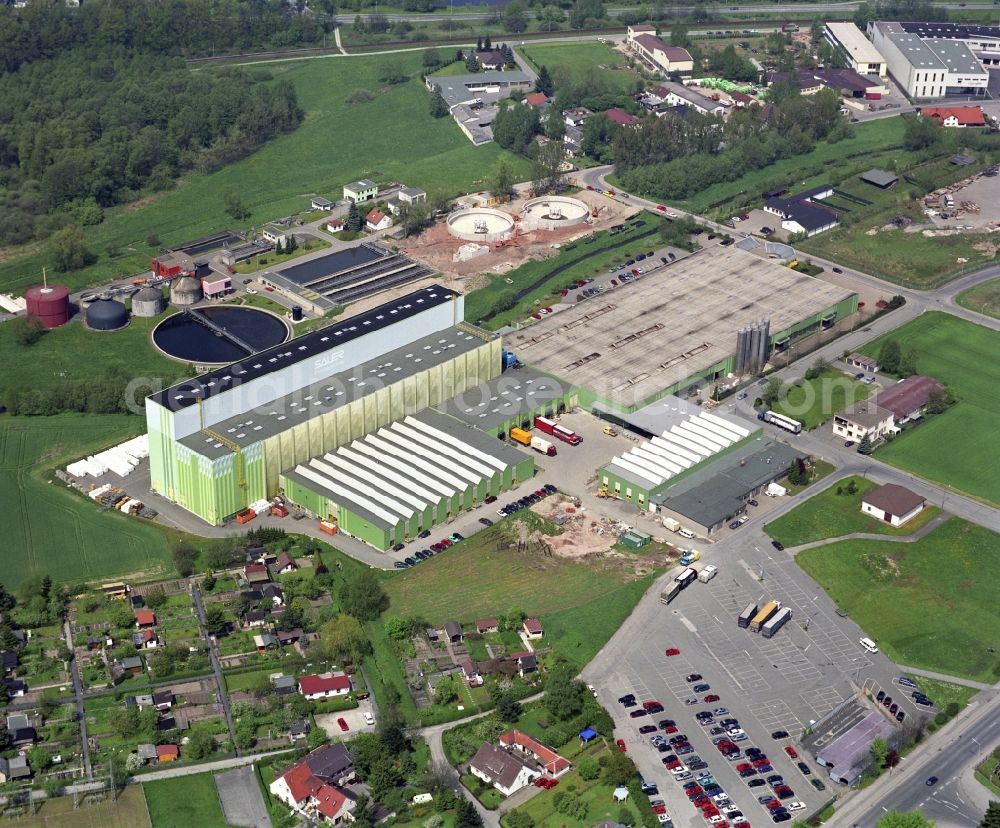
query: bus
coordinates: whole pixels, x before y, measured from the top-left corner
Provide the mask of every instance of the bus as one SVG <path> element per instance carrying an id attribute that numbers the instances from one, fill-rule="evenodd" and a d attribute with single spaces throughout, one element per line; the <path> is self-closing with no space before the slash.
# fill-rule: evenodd
<path id="1" fill-rule="evenodd" d="M 764 605 L 758 612 L 750 622 L 749 626 L 750 632 L 760 632 L 761 627 L 774 615 L 781 606 L 780 602 L 772 600 Z"/>
<path id="2" fill-rule="evenodd" d="M 675 577 L 675 581 L 679 584 L 681 589 L 685 588 L 696 580 L 697 576 L 697 571 L 692 568 L 687 568 Z"/>
<path id="3" fill-rule="evenodd" d="M 660 598 L 661 603 L 668 604 L 678 595 L 681 590 L 681 585 L 678 581 L 674 580 L 661 591 Z"/>
<path id="4" fill-rule="evenodd" d="M 766 622 L 760 631 L 764 638 L 770 638 L 792 617 L 792 613 L 791 609 L 787 607 L 783 607 Z"/>
<path id="5" fill-rule="evenodd" d="M 758 606 L 755 602 L 751 602 L 740 614 L 738 618 L 738 626 L 741 628 L 747 628 L 754 616 L 757 614 Z"/>
<path id="6" fill-rule="evenodd" d="M 763 419 L 767 422 L 792 433 L 797 434 L 801 433 L 802 429 L 801 423 L 795 420 L 770 410 L 764 413 Z"/>

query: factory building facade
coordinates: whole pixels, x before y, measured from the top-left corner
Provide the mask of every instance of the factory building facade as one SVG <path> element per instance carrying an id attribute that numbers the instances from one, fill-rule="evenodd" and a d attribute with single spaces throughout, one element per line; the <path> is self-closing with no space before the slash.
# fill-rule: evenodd
<path id="1" fill-rule="evenodd" d="M 463 322 L 463 297 L 435 284 L 336 324 L 266 350 L 146 398 L 152 490 L 217 526 L 256 501 L 274 497 L 279 491 L 283 473 L 483 383 L 501 374 L 501 340 Z M 509 485 L 513 471 L 489 485 Z M 453 420 L 455 430 L 467 428 Z"/>

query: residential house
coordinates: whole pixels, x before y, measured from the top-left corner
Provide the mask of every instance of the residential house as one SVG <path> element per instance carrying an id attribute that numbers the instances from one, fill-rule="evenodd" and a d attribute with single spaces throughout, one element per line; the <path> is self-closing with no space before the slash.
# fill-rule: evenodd
<path id="1" fill-rule="evenodd" d="M 905 422 L 919 419 L 932 393 L 944 390 L 944 386 L 932 377 L 913 375 L 898 382 L 878 394 L 875 400 L 879 406 L 892 412 L 896 426 Z"/>
<path id="2" fill-rule="evenodd" d="M 374 232 L 385 230 L 392 226 L 392 221 L 390 217 L 376 208 L 370 211 L 365 220 L 366 227 L 369 231 Z"/>
<path id="3" fill-rule="evenodd" d="M 270 576 L 266 564 L 262 563 L 253 563 L 244 567 L 244 578 L 248 584 L 262 584 L 270 581 Z"/>
<path id="4" fill-rule="evenodd" d="M 544 630 L 540 621 L 536 618 L 527 618 L 523 623 L 522 628 L 525 635 L 529 640 L 541 639 L 544 635 Z"/>
<path id="5" fill-rule="evenodd" d="M 264 633 L 262 634 L 257 634 L 253 636 L 254 645 L 258 653 L 264 654 L 270 648 L 280 648 L 280 643 L 277 637 L 271 633 Z"/>
<path id="6" fill-rule="evenodd" d="M 586 120 L 593 115 L 592 111 L 583 107 L 576 107 L 567 109 L 562 112 L 567 126 L 581 127 Z"/>
<path id="7" fill-rule="evenodd" d="M 397 194 L 399 201 L 405 204 L 415 204 L 421 202 L 426 202 L 427 198 L 427 193 L 420 188 L 412 187 L 402 187 Z"/>
<path id="8" fill-rule="evenodd" d="M 293 722 L 289 729 L 289 737 L 292 742 L 307 738 L 310 731 L 311 727 L 307 719 L 301 718 Z"/>
<path id="9" fill-rule="evenodd" d="M 0 663 L 2 666 L 4 675 L 10 675 L 16 670 L 19 665 L 19 655 L 16 651 L 10 650 L 4 650 L 0 655 Z"/>
<path id="10" fill-rule="evenodd" d="M 132 636 L 133 645 L 138 649 L 149 649 L 156 648 L 159 644 L 158 636 L 153 628 L 146 628 L 136 632 Z"/>
<path id="11" fill-rule="evenodd" d="M 284 604 L 284 592 L 280 585 L 271 582 L 262 585 L 261 590 L 262 594 L 265 599 L 270 599 L 275 606 L 279 606 Z"/>
<path id="12" fill-rule="evenodd" d="M 343 186 L 343 199 L 356 203 L 368 201 L 373 199 L 377 196 L 378 188 L 375 182 L 366 179 L 362 179 Z"/>
<path id="13" fill-rule="evenodd" d="M 157 759 L 157 763 L 161 764 L 175 761 L 179 759 L 179 747 L 174 744 L 161 744 L 156 746 Z"/>
<path id="14" fill-rule="evenodd" d="M 853 353 L 846 357 L 844 361 L 849 366 L 868 373 L 877 373 L 878 369 L 878 365 L 877 360 L 859 353 Z"/>
<path id="15" fill-rule="evenodd" d="M 242 624 L 244 628 L 257 628 L 265 626 L 267 615 L 263 610 L 254 609 L 246 612 L 243 617 Z"/>
<path id="16" fill-rule="evenodd" d="M 476 620 L 476 629 L 479 634 L 495 633 L 499 631 L 499 623 L 497 618 L 485 618 Z"/>
<path id="17" fill-rule="evenodd" d="M 656 87 L 651 94 L 653 99 L 658 99 L 662 101 L 662 105 L 657 111 L 658 116 L 670 111 L 676 114 L 686 114 L 686 112 L 677 112 L 676 108 L 682 106 L 687 107 L 687 111 L 693 110 L 701 114 L 722 115 L 726 112 L 726 106 L 719 101 L 705 96 L 692 88 L 676 82 L 669 82 Z"/>
<path id="18" fill-rule="evenodd" d="M 524 100 L 525 105 L 530 106 L 540 111 L 547 107 L 550 102 L 549 97 L 543 92 L 535 92 L 526 96 Z"/>
<path id="19" fill-rule="evenodd" d="M 292 676 L 279 674 L 270 676 L 271 684 L 276 694 L 280 696 L 289 695 L 295 693 L 298 685 L 296 679 Z"/>
<path id="20" fill-rule="evenodd" d="M 148 743 L 137 744 L 137 750 L 136 750 L 138 757 L 146 763 L 150 762 L 155 763 L 157 759 L 157 754 L 156 745 Z"/>
<path id="21" fill-rule="evenodd" d="M 628 26 L 626 45 L 651 67 L 668 74 L 690 75 L 693 71 L 694 65 L 693 57 L 686 49 L 667 45 L 657 36 L 655 28 L 648 25 Z"/>
<path id="22" fill-rule="evenodd" d="M 935 119 L 942 127 L 953 128 L 973 128 L 987 126 L 983 109 L 979 106 L 956 106 L 954 107 L 924 107 L 919 110 L 921 116 Z"/>
<path id="23" fill-rule="evenodd" d="M 278 642 L 280 646 L 286 646 L 293 645 L 303 637 L 304 633 L 302 629 L 298 628 L 291 630 L 280 630 L 275 633 Z"/>
<path id="24" fill-rule="evenodd" d="M 520 751 L 530 756 L 540 765 L 544 768 L 545 772 L 554 777 L 559 776 L 569 770 L 571 766 L 570 762 L 561 756 L 554 750 L 516 729 L 513 729 L 499 736 L 501 745 Z"/>
<path id="25" fill-rule="evenodd" d="M 173 705 L 175 700 L 172 690 L 166 690 L 156 691 L 152 693 L 152 704 L 158 711 L 163 712 L 169 711 Z"/>
<path id="26" fill-rule="evenodd" d="M 860 441 L 867 435 L 872 441 L 880 440 L 895 430 L 893 412 L 880 407 L 875 400 L 865 400 L 856 403 L 852 406 L 834 415 L 832 426 L 832 433 L 845 439 Z"/>
<path id="27" fill-rule="evenodd" d="M 15 748 L 25 747 L 34 744 L 37 739 L 37 733 L 29 717 L 25 714 L 10 714 L 6 720 L 6 727 L 11 745 Z"/>
<path id="28" fill-rule="evenodd" d="M 312 700 L 335 697 L 346 695 L 351 692 L 351 681 L 349 676 L 342 672 L 328 672 L 323 674 L 302 676 L 298 681 L 299 692 L 308 700 Z"/>
<path id="29" fill-rule="evenodd" d="M 808 236 L 813 236 L 837 226 L 839 222 L 839 217 L 836 211 L 815 202 L 833 195 L 833 187 L 829 185 L 821 185 L 785 198 L 773 197 L 766 200 L 763 207 L 764 211 L 780 217 L 782 229 L 794 234 L 804 233 Z"/>
<path id="30" fill-rule="evenodd" d="M 503 54 L 497 50 L 487 50 L 474 53 L 478 65 L 484 71 L 498 71 L 503 69 L 505 65 L 505 60 Z"/>
<path id="31" fill-rule="evenodd" d="M 470 686 L 478 686 L 483 684 L 483 679 L 479 674 L 475 664 L 468 658 L 464 658 L 458 662 L 464 679 Z"/>
<path id="32" fill-rule="evenodd" d="M 154 612 L 148 609 L 143 609 L 135 612 L 135 620 L 137 628 L 141 629 L 143 628 L 155 626 L 156 620 Z"/>
<path id="33" fill-rule="evenodd" d="M 314 210 L 330 211 L 334 206 L 335 203 L 323 197 L 314 197 L 311 201 L 311 208 Z"/>
<path id="34" fill-rule="evenodd" d="M 284 247 L 293 236 L 292 231 L 288 228 L 273 224 L 267 224 L 262 228 L 261 235 L 264 240 L 273 244 L 277 247 Z"/>
<path id="35" fill-rule="evenodd" d="M 4 784 L 22 779 L 31 778 L 31 770 L 26 756 L 23 752 L 9 759 L 0 758 L 0 783 Z"/>
<path id="36" fill-rule="evenodd" d="M 131 656 L 120 660 L 119 665 L 124 672 L 134 675 L 138 675 L 142 673 L 144 669 L 142 658 L 138 656 Z"/>
<path id="37" fill-rule="evenodd" d="M 618 107 L 614 107 L 607 110 L 603 113 L 613 122 L 621 126 L 634 126 L 639 123 L 638 119 Z"/>
<path id="38" fill-rule="evenodd" d="M 492 785 L 505 796 L 510 796 L 542 775 L 537 769 L 519 756 L 488 743 L 484 743 L 469 763 L 469 770 L 471 774 Z"/>
<path id="39" fill-rule="evenodd" d="M 538 672 L 537 658 L 534 653 L 525 652 L 517 653 L 511 656 L 512 659 L 517 666 L 518 674 L 523 678 L 528 674 L 534 673 Z"/>
<path id="40" fill-rule="evenodd" d="M 28 691 L 28 685 L 21 679 L 7 677 L 3 679 L 3 684 L 6 689 L 8 698 L 14 698 L 23 697 Z"/>
<path id="41" fill-rule="evenodd" d="M 345 230 L 345 222 L 343 218 L 331 218 L 325 227 L 330 233 L 338 233 Z"/>
<path id="42" fill-rule="evenodd" d="M 335 825 L 351 820 L 350 813 L 356 805 L 353 796 L 341 787 L 355 778 L 353 763 L 347 750 L 341 742 L 318 748 L 279 775 L 269 786 L 271 794 L 298 813 L 310 819 L 323 819 L 326 823 Z"/>
<path id="43" fill-rule="evenodd" d="M 861 511 L 895 527 L 901 526 L 921 512 L 926 504 L 925 498 L 901 486 L 894 484 L 885 484 L 865 493 L 862 498 Z"/>
<path id="44" fill-rule="evenodd" d="M 275 570 L 279 574 L 286 574 L 293 571 L 298 568 L 298 566 L 293 558 L 289 554 L 288 552 L 283 552 L 279 554 L 274 565 Z"/>
<path id="45" fill-rule="evenodd" d="M 444 623 L 444 632 L 445 636 L 450 643 L 457 643 L 464 640 L 464 635 L 460 624 L 455 621 L 451 620 Z"/>

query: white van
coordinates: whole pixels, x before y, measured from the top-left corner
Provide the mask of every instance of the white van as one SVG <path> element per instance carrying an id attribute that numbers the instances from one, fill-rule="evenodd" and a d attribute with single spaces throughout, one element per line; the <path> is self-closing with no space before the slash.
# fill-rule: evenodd
<path id="1" fill-rule="evenodd" d="M 678 534 L 686 538 L 694 538 L 695 534 L 690 530 L 682 527 L 678 530 Z"/>
<path id="2" fill-rule="evenodd" d="M 862 637 L 859 642 L 863 648 L 867 650 L 870 653 L 878 653 L 879 651 L 877 645 L 871 639 L 866 637 Z"/>

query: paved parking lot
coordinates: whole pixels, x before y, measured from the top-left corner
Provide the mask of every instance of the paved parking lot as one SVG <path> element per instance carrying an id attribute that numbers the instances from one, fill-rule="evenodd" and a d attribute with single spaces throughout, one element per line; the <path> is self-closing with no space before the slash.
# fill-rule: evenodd
<path id="1" fill-rule="evenodd" d="M 840 790 L 797 741 L 805 729 L 855 695 L 857 687 L 894 687 L 898 672 L 883 654 L 870 655 L 857 644 L 861 633 L 849 619 L 838 617 L 830 599 L 795 565 L 788 554 L 775 551 L 760 529 L 764 517 L 751 511 L 751 522 L 711 544 L 699 540 L 702 562 L 717 565 L 721 573 L 706 585 L 696 582 L 666 607 L 651 595 L 639 605 L 615 640 L 614 658 L 603 653 L 583 674 L 598 689 L 600 699 L 616 718 L 616 732 L 645 776 L 656 780 L 676 826 L 707 825 L 662 765 L 660 755 L 638 731 L 640 725 L 673 718 L 726 792 L 752 824 L 773 824 L 756 798 L 770 787 L 751 789 L 711 742 L 710 728 L 698 725 L 694 713 L 725 706 L 749 736 L 739 747 L 757 746 L 767 754 L 775 770 L 794 791 L 794 800 L 805 802 L 808 808 L 792 817 L 809 816 Z M 760 604 L 772 598 L 793 609 L 793 617 L 771 640 L 737 626 L 736 617 L 751 600 Z M 653 698 L 665 704 L 665 713 L 633 720 L 616 699 L 626 693 L 634 693 L 640 703 Z M 695 695 L 684 676 L 699 672 L 721 701 L 687 706 L 683 701 Z M 784 745 L 794 745 L 800 756 L 795 762 L 784 753 Z M 769 735 L 776 730 L 786 730 L 791 738 L 775 742 Z M 813 777 L 823 780 L 827 790 L 818 793 L 808 781 Z M 907 694 L 892 693 L 904 699 L 907 716 L 916 712 Z M 803 760 L 812 771 L 808 778 L 796 766 Z M 680 648 L 679 656 L 665 657 L 667 647 Z M 779 498 L 775 510 L 791 504 Z"/>

